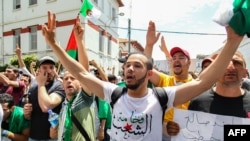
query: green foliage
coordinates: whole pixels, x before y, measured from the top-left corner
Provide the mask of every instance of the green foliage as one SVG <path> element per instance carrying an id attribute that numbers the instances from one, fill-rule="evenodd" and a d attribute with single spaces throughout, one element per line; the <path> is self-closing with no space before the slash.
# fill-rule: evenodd
<path id="1" fill-rule="evenodd" d="M 3 65 L 5 66 L 0 66 L 0 72 L 4 72 L 5 70 L 8 65 L 8 64 Z"/>
<path id="2" fill-rule="evenodd" d="M 23 60 L 27 68 L 28 69 L 29 69 L 30 63 L 33 61 L 37 62 L 38 60 L 37 55 L 33 54 L 29 55 L 27 55 L 23 56 Z M 14 56 L 14 57 L 10 59 L 10 64 L 14 66 L 19 67 L 18 62 L 18 60 L 16 56 Z"/>

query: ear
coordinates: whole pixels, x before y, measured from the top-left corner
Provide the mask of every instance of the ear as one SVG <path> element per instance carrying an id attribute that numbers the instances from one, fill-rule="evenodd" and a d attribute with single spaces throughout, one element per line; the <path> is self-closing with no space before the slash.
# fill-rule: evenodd
<path id="1" fill-rule="evenodd" d="M 153 74 L 153 70 L 148 70 L 148 75 L 150 78 Z"/>

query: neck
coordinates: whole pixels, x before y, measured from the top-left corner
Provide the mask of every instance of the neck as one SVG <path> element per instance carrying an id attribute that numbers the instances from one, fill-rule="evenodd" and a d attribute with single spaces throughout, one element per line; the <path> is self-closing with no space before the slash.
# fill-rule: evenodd
<path id="1" fill-rule="evenodd" d="M 146 96 L 148 92 L 147 83 L 146 86 L 143 82 L 143 84 L 138 87 L 138 88 L 134 90 L 128 89 L 128 95 L 135 98 L 141 98 L 145 96 L 145 94 Z"/>
<path id="2" fill-rule="evenodd" d="M 180 80 L 184 80 L 188 79 L 189 75 L 188 73 L 186 74 L 183 73 L 179 75 L 174 75 L 176 79 Z"/>
<path id="3" fill-rule="evenodd" d="M 216 84 L 216 85 L 217 86 L 212 89 L 219 95 L 226 97 L 236 97 L 240 96 L 244 94 L 244 90 L 239 86 L 241 85 L 237 86 L 224 86 L 220 84 Z"/>

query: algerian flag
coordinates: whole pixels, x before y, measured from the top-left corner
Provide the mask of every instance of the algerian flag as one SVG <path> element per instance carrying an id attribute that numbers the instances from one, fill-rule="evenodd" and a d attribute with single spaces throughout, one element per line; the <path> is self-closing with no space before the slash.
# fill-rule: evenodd
<path id="1" fill-rule="evenodd" d="M 101 14 L 100 10 L 99 10 L 93 6 L 93 4 L 88 1 L 90 0 L 84 0 L 84 1 L 81 7 L 80 12 L 83 16 L 89 18 L 87 19 L 91 19 L 93 18 L 98 19 L 101 15 Z"/>
<path id="2" fill-rule="evenodd" d="M 233 28 L 236 33 L 243 36 L 244 34 L 250 35 L 250 0 L 223 0 L 219 8 L 215 14 L 213 18 L 214 21 L 219 24 L 223 26 L 228 26 L 228 25 L 232 28 Z"/>
<path id="3" fill-rule="evenodd" d="M 77 58 L 77 51 L 78 51 L 76 42 L 75 37 L 73 30 L 72 30 L 68 43 L 66 49 L 67 54 L 73 58 L 73 59 L 77 60 L 78 56 Z"/>

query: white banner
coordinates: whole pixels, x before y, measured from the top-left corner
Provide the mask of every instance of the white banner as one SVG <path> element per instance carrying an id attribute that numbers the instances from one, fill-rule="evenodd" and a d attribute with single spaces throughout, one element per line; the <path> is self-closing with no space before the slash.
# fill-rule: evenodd
<path id="1" fill-rule="evenodd" d="M 180 127 L 180 131 L 178 135 L 176 136 L 171 137 L 171 141 L 223 141 L 224 135 L 224 125 L 227 124 L 246 124 L 250 125 L 250 119 L 246 118 L 242 118 L 230 116 L 224 116 L 213 114 L 188 110 L 176 109 L 175 107 L 174 114 L 174 121 L 178 123 Z"/>

